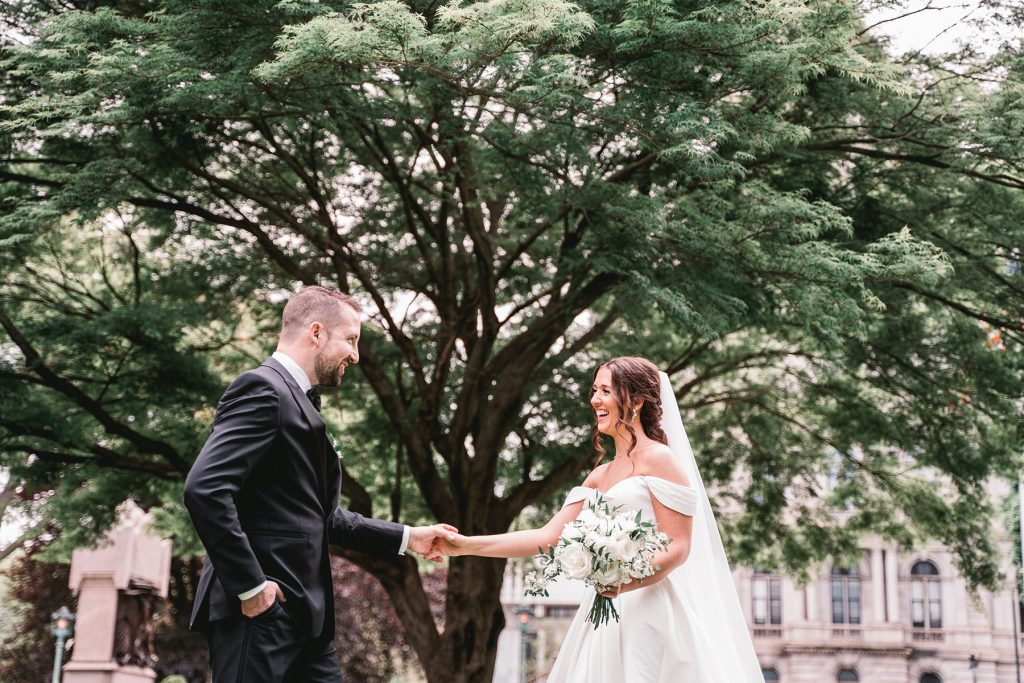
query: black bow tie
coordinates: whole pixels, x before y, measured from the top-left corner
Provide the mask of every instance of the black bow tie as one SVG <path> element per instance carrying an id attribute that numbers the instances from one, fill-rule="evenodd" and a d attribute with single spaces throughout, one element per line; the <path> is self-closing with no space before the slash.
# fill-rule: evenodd
<path id="1" fill-rule="evenodd" d="M 321 407 L 321 397 L 316 387 L 311 387 L 306 393 L 307 398 L 308 398 L 315 409 L 320 413 Z"/>

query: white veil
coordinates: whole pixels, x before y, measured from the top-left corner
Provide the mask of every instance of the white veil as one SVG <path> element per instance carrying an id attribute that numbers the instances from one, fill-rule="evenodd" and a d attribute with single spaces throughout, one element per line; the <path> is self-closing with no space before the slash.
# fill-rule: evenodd
<path id="1" fill-rule="evenodd" d="M 748 626 L 743 613 L 711 505 L 684 428 L 670 379 L 666 373 L 660 372 L 660 386 L 662 410 L 662 426 L 668 439 L 668 443 L 698 495 L 698 502 L 693 524 L 691 547 L 687 560 L 669 575 L 672 582 L 682 590 L 700 616 L 701 623 L 714 645 L 722 650 L 722 661 L 733 668 L 729 683 L 764 683 L 764 678 L 756 655 Z"/>

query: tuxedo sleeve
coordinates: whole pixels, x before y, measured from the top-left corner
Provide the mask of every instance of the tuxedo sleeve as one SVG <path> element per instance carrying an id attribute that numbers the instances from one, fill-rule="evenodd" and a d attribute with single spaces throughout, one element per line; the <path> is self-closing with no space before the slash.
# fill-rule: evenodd
<path id="1" fill-rule="evenodd" d="M 280 423 L 280 399 L 273 385 L 256 373 L 246 373 L 239 377 L 223 395 L 217 409 L 211 434 L 185 480 L 184 501 L 193 523 L 226 592 L 232 595 L 242 594 L 265 581 L 266 577 L 240 525 L 235 499 L 252 470 L 266 454 L 278 434 Z"/>
<path id="2" fill-rule="evenodd" d="M 399 554 L 406 531 L 406 525 L 368 518 L 346 509 L 337 508 L 331 517 L 329 529 L 329 542 L 334 545 L 343 547 L 390 560 Z"/>

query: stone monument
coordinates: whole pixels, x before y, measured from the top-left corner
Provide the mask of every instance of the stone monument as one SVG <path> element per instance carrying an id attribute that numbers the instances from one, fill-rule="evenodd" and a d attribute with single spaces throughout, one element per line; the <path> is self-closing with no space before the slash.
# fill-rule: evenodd
<path id="1" fill-rule="evenodd" d="M 64 682 L 69 683 L 150 683 L 157 676 L 151 667 L 155 659 L 152 644 L 152 615 L 158 601 L 167 597 L 171 557 L 171 543 L 152 534 L 149 528 L 151 518 L 130 500 L 119 507 L 119 520 L 102 545 L 92 549 L 75 549 L 71 561 L 69 587 L 79 594 L 72 657 L 64 667 Z"/>

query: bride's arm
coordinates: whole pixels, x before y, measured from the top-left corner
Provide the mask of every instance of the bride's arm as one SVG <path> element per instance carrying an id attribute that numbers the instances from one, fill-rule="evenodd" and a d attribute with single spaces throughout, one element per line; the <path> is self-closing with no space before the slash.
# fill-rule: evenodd
<path id="1" fill-rule="evenodd" d="M 470 555 L 486 557 L 503 558 L 525 557 L 538 554 L 541 548 L 545 549 L 556 544 L 565 525 L 577 517 L 583 506 L 583 500 L 564 507 L 557 513 L 541 528 L 483 536 L 464 536 L 456 533 L 454 540 L 443 540 L 439 538 L 436 545 L 441 554 L 449 556 Z"/>
<path id="2" fill-rule="evenodd" d="M 444 540 L 439 537 L 435 543 L 435 551 L 424 556 L 428 559 L 439 559 L 444 556 L 473 555 L 477 556 L 501 558 L 528 557 L 556 544 L 566 524 L 576 519 L 583 508 L 584 501 L 580 501 L 562 507 L 542 528 L 494 535 L 468 537 L 456 533 L 454 540 Z M 601 465 L 593 470 L 583 483 L 584 487 L 594 487 L 599 479 L 600 474 L 607 465 Z"/>

